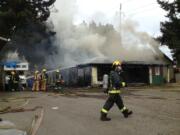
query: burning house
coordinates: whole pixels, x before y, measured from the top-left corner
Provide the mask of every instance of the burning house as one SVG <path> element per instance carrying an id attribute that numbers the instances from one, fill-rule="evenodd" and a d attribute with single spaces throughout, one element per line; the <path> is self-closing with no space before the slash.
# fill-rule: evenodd
<path id="1" fill-rule="evenodd" d="M 146 85 L 150 84 L 155 85 L 159 85 L 164 83 L 168 83 L 174 78 L 172 66 L 169 64 L 165 62 L 159 62 L 153 61 L 155 62 L 135 61 L 124 61 L 122 65 L 122 67 L 126 75 L 126 82 L 129 84 L 146 84 Z M 102 85 L 103 78 L 104 74 L 109 74 L 111 70 L 113 61 L 109 60 L 103 60 L 105 61 L 100 60 L 96 60 L 88 63 L 80 64 L 74 67 L 67 68 L 61 69 L 61 73 L 66 83 L 66 85 L 71 86 L 97 86 Z"/>

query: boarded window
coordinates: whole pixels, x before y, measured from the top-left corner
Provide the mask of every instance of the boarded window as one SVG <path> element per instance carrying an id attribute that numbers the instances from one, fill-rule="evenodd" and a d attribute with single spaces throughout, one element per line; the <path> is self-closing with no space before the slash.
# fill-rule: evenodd
<path id="1" fill-rule="evenodd" d="M 27 66 L 26 65 L 22 65 L 22 68 L 26 68 Z"/>
<path id="2" fill-rule="evenodd" d="M 155 67 L 155 75 L 160 75 L 160 67 Z"/>
<path id="3" fill-rule="evenodd" d="M 21 68 L 21 65 L 16 65 L 16 68 Z"/>

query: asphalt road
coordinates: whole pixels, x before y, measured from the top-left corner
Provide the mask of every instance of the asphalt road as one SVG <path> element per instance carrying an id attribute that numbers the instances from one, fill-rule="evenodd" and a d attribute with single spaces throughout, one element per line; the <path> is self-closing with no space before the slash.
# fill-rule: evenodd
<path id="1" fill-rule="evenodd" d="M 56 94 L 52 93 L 40 92 L 24 92 L 4 93 L 0 93 L 0 99 L 7 99 L 11 97 L 12 102 L 5 102 L 4 100 L 0 100 L 0 106 L 8 106 L 12 105 L 13 107 L 22 105 L 26 108 L 31 108 L 37 106 L 43 106 L 45 111 L 42 123 L 36 135 L 111 135 L 156 135 L 180 135 L 180 92 L 179 88 L 171 87 L 165 90 L 164 87 L 159 87 L 157 88 L 140 88 L 132 89 L 125 91 L 122 95 L 124 100 L 124 104 L 134 112 L 132 116 L 126 119 L 121 113 L 115 105 L 109 113 L 109 116 L 112 120 L 109 122 L 103 122 L 99 120 L 100 115 L 100 111 L 107 97 L 104 93 L 94 92 L 76 92 L 69 95 Z M 33 118 L 35 114 L 39 114 L 41 110 L 38 110 L 31 112 L 9 113 L 0 115 L 0 117 L 4 119 L 9 120 L 15 123 L 18 129 L 28 130 L 31 124 Z"/>

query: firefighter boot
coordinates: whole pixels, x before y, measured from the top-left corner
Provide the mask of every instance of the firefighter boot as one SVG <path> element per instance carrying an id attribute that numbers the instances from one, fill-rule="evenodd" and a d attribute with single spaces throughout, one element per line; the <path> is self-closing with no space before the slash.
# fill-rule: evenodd
<path id="1" fill-rule="evenodd" d="M 127 109 L 122 112 L 125 118 L 126 118 L 133 113 L 133 112 Z"/>
<path id="2" fill-rule="evenodd" d="M 103 121 L 110 121 L 111 119 L 112 118 L 108 118 L 106 113 L 101 112 L 101 115 L 100 120 Z"/>

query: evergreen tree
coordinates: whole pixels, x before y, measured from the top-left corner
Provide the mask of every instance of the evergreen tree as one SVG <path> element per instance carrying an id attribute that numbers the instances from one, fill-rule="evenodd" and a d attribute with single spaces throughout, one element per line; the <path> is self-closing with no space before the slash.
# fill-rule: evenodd
<path id="1" fill-rule="evenodd" d="M 163 10 L 167 11 L 167 15 L 165 16 L 169 19 L 167 21 L 163 22 L 161 22 L 161 27 L 160 29 L 162 33 L 162 35 L 163 36 L 159 37 L 160 41 L 163 45 L 168 45 L 171 50 L 172 48 L 172 50 L 174 54 L 174 61 L 177 62 L 178 65 L 180 65 L 180 0 L 175 0 L 172 2 L 161 0 L 157 0 L 157 1 Z"/>
<path id="2" fill-rule="evenodd" d="M 3 37 L 8 38 L 14 34 L 16 30 L 27 28 L 28 25 L 30 24 L 34 24 L 38 25 L 42 28 L 44 28 L 44 32 L 46 30 L 46 26 L 44 22 L 47 20 L 50 15 L 50 8 L 53 4 L 56 1 L 54 0 L 0 0 L 0 36 Z M 0 51 L 6 42 L 0 40 Z"/>

